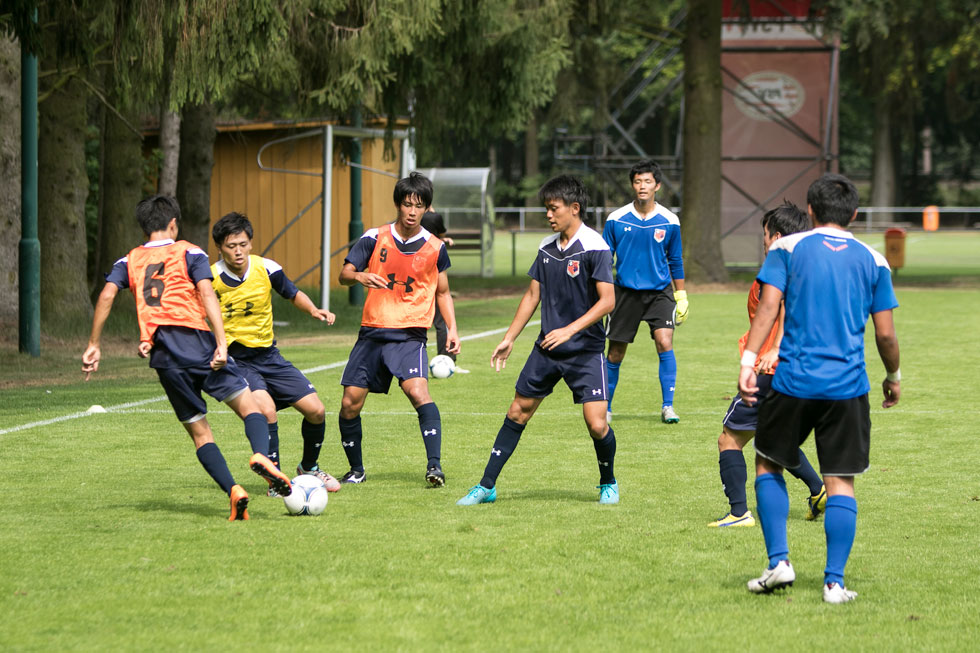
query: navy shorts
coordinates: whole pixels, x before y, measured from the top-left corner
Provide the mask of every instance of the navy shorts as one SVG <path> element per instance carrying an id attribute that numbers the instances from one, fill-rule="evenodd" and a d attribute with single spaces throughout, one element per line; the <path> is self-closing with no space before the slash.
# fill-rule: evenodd
<path id="1" fill-rule="evenodd" d="M 656 329 L 667 328 L 674 329 L 673 315 L 676 305 L 670 287 L 662 290 L 636 290 L 615 285 L 615 306 L 610 316 L 607 332 L 607 337 L 610 341 L 632 343 L 641 321 L 646 321 L 649 325 L 652 339 Z"/>
<path id="2" fill-rule="evenodd" d="M 341 385 L 367 388 L 370 392 L 387 394 L 393 377 L 397 377 L 399 382 L 412 378 L 427 378 L 428 360 L 425 342 L 415 340 L 395 342 L 390 342 L 359 338 L 352 349 L 341 380 Z"/>
<path id="3" fill-rule="evenodd" d="M 607 401 L 607 383 L 605 357 L 602 352 L 583 353 L 566 357 L 552 357 L 535 345 L 520 374 L 515 387 L 518 394 L 532 398 L 543 398 L 551 394 L 558 381 L 563 379 L 572 392 L 575 404 L 580 404 L 596 401 Z"/>
<path id="4" fill-rule="evenodd" d="M 755 439 L 755 448 L 758 454 L 784 467 L 792 469 L 799 466 L 799 448 L 813 430 L 821 475 L 852 476 L 863 473 L 870 465 L 870 411 L 868 395 L 838 400 L 796 398 L 771 389 L 766 402 L 760 411 Z"/>
<path id="5" fill-rule="evenodd" d="M 770 390 L 772 375 L 768 374 L 758 374 L 757 379 L 757 385 L 759 389 L 755 396 L 756 404 L 749 405 L 738 394 L 732 401 L 723 419 L 723 425 L 733 431 L 755 431 L 757 427 L 759 409 L 765 402 Z"/>
<path id="6" fill-rule="evenodd" d="M 200 392 L 205 392 L 218 401 L 223 402 L 249 387 L 244 375 L 244 371 L 230 359 L 224 368 L 213 370 L 207 365 L 189 368 L 156 368 L 159 378 L 177 417 L 182 423 L 198 415 L 207 414 L 207 405 Z"/>
<path id="7" fill-rule="evenodd" d="M 238 354 L 233 360 L 241 367 L 252 391 L 264 390 L 272 397 L 278 410 L 288 407 L 308 395 L 316 392 L 314 385 L 291 363 L 285 359 L 275 346 L 258 350 L 255 356 Z"/>

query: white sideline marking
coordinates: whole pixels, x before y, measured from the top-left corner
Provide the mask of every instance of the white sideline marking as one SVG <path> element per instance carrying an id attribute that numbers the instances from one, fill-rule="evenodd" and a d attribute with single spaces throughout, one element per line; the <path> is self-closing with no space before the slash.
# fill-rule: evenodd
<path id="1" fill-rule="evenodd" d="M 44 420 L 20 425 L 0 430 L 1 435 L 75 419 L 94 416 L 94 414 L 86 412 L 79 412 Z M 163 395 L 138 401 L 112 406 L 106 408 L 107 413 L 118 412 L 152 403 L 166 400 L 167 396 Z M 506 332 L 509 327 L 485 331 L 461 337 L 460 341 L 472 340 Z M 306 375 L 347 365 L 348 359 L 343 361 L 319 366 L 300 371 Z M 528 322 L 528 326 L 533 326 L 539 324 L 539 320 Z M 430 347 L 436 343 L 429 343 Z"/>

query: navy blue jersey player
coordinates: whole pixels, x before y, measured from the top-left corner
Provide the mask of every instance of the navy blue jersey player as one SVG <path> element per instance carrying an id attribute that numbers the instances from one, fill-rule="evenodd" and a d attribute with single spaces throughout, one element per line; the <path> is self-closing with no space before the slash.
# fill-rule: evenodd
<path id="1" fill-rule="evenodd" d="M 555 234 L 543 239 L 529 272 L 530 284 L 503 339 L 493 352 L 491 362 L 498 372 L 505 366 L 515 341 L 540 304 L 541 308 L 541 330 L 516 384 L 515 396 L 496 438 L 482 480 L 456 503 L 463 505 L 490 503 L 496 500 L 496 479 L 517 445 L 526 425 L 544 399 L 562 379 L 572 392 L 575 403 L 582 404 L 585 421 L 593 442 L 599 467 L 599 502 L 605 504 L 619 503 L 619 492 L 614 473 L 615 437 L 605 418 L 607 409 L 604 349 L 605 334 L 600 320 L 613 309 L 615 299 L 609 248 L 598 233 L 583 224 L 582 218 L 587 207 L 588 195 L 582 181 L 570 176 L 560 176 L 548 181 L 538 193 L 545 206 L 549 223 Z"/>
<path id="2" fill-rule="evenodd" d="M 609 341 L 607 369 L 610 412 L 622 362 L 629 343 L 633 342 L 640 322 L 647 322 L 659 356 L 659 377 L 662 399 L 661 416 L 664 423 L 677 423 L 679 418 L 673 406 L 677 369 L 672 340 L 674 326 L 683 322 L 688 313 L 688 302 L 685 284 L 679 219 L 676 215 L 656 202 L 655 195 L 661 184 L 661 170 L 654 161 L 641 161 L 630 169 L 630 179 L 635 195 L 635 200 L 608 215 L 603 231 L 603 237 L 611 249 L 616 261 L 616 276 L 615 285 L 616 305 L 609 321 Z"/>
<path id="3" fill-rule="evenodd" d="M 844 570 L 855 537 L 857 517 L 854 478 L 869 468 L 870 434 L 869 386 L 864 357 L 864 333 L 869 314 L 874 325 L 876 346 L 887 374 L 882 384 L 884 409 L 897 404 L 900 394 L 899 349 L 891 311 L 897 306 L 888 264 L 882 255 L 852 236 L 846 228 L 856 215 L 859 196 L 853 184 L 844 176 L 827 174 L 811 184 L 806 198 L 815 229 L 782 237 L 773 243 L 757 278 L 764 285 L 756 316 L 751 325 L 741 363 L 738 388 L 744 401 L 754 404 L 758 388 L 755 366 L 757 353 L 778 316 L 781 300 L 785 304 L 784 334 L 780 347 L 779 363 L 765 402 L 760 406 L 755 440 L 757 508 L 770 564 L 761 576 L 748 582 L 750 592 L 765 593 L 793 584 L 796 575 L 788 559 L 787 522 L 789 503 L 782 470 L 799 466 L 799 445 L 814 431 L 819 464 L 827 492 L 824 525 L 827 547 L 823 589 L 824 601 L 837 604 L 853 600 L 857 594 L 844 586 Z"/>

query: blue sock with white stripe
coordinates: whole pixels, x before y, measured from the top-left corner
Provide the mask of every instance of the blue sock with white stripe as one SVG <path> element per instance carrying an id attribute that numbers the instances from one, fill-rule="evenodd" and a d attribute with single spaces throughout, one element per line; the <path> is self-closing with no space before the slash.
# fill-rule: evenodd
<path id="1" fill-rule="evenodd" d="M 346 419 L 342 417 L 338 418 L 340 436 L 344 452 L 348 460 L 351 470 L 358 472 L 364 472 L 361 447 L 362 437 L 361 418 L 358 416 L 351 419 Z"/>
<path id="2" fill-rule="evenodd" d="M 764 537 L 770 568 L 774 567 L 779 560 L 788 560 L 787 522 L 789 511 L 789 500 L 784 478 L 782 474 L 765 473 L 756 477 L 755 486 L 757 501 L 757 511 Z"/>
<path id="3" fill-rule="evenodd" d="M 480 485 L 488 489 L 493 488 L 502 469 L 516 448 L 525 426 L 505 417 L 503 424 L 499 430 L 492 448 L 490 457 L 481 480 Z"/>
<path id="4" fill-rule="evenodd" d="M 605 437 L 600 440 L 593 439 L 600 475 L 600 484 L 610 484 L 615 483 L 614 464 L 616 449 L 616 441 L 613 429 L 610 426 Z"/>
<path id="5" fill-rule="evenodd" d="M 616 387 L 618 383 L 621 363 L 613 363 L 607 360 L 606 359 L 607 381 L 608 405 L 608 410 L 611 411 L 612 407 L 612 402 Z"/>
<path id="6" fill-rule="evenodd" d="M 856 498 L 844 495 L 828 496 L 825 510 L 824 525 L 826 539 L 827 557 L 824 582 L 829 583 L 835 582 L 844 587 L 844 570 L 856 535 L 857 507 Z"/>
<path id="7" fill-rule="evenodd" d="M 677 373 L 677 368 L 676 359 L 673 350 L 658 353 L 659 361 L 659 376 L 662 392 L 662 406 L 668 406 L 673 404 L 674 393 Z"/>
<path id="8" fill-rule="evenodd" d="M 431 402 L 420 406 L 416 410 L 428 461 L 428 466 L 439 465 L 441 452 L 441 419 L 439 411 L 435 403 Z"/>
<path id="9" fill-rule="evenodd" d="M 726 450 L 719 453 L 719 469 L 724 491 L 730 503 L 730 512 L 733 516 L 741 517 L 748 511 L 746 493 L 747 471 L 744 456 L 742 450 Z"/>
<path id="10" fill-rule="evenodd" d="M 278 422 L 268 424 L 269 435 L 268 456 L 275 465 L 277 469 L 281 469 L 279 458 L 279 447 Z"/>

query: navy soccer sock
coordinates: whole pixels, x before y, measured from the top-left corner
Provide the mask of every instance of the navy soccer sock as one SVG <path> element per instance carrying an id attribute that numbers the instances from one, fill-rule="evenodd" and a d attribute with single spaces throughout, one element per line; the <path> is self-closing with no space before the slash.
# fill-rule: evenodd
<path id="1" fill-rule="evenodd" d="M 214 442 L 209 442 L 196 449 L 196 454 L 199 461 L 206 471 L 226 494 L 230 494 L 231 489 L 235 484 L 233 477 L 219 448 Z"/>
<path id="2" fill-rule="evenodd" d="M 614 466 L 614 461 L 616 450 L 616 441 L 613 429 L 610 427 L 605 437 L 600 440 L 593 439 L 600 475 L 600 484 L 610 484 L 615 483 Z"/>
<path id="3" fill-rule="evenodd" d="M 857 505 L 855 498 L 843 495 L 834 495 L 827 498 L 824 523 L 827 551 L 827 559 L 824 582 L 829 583 L 836 582 L 844 586 L 844 570 L 856 535 Z"/>
<path id="4" fill-rule="evenodd" d="M 808 486 L 811 496 L 817 495 L 823 487 L 823 482 L 820 476 L 814 469 L 802 449 L 799 451 L 800 465 L 794 469 L 787 469 L 793 476 L 801 480 Z"/>
<path id="5" fill-rule="evenodd" d="M 765 473 L 756 477 L 755 486 L 757 501 L 757 510 L 763 532 L 770 569 L 780 560 L 788 560 L 787 521 L 789 510 L 789 501 L 784 479 L 781 474 Z"/>
<path id="6" fill-rule="evenodd" d="M 341 441 L 351 469 L 358 472 L 364 472 L 361 445 L 362 437 L 361 418 L 359 416 L 352 419 L 346 419 L 339 416 L 339 429 L 341 437 Z"/>
<path id="7" fill-rule="evenodd" d="M 441 438 L 442 434 L 440 414 L 436 404 L 432 402 L 418 407 L 416 411 L 418 415 L 419 425 L 428 460 L 428 466 L 439 465 L 441 452 Z"/>
<path id="8" fill-rule="evenodd" d="M 321 448 L 325 435 L 325 421 L 315 425 L 304 418 L 301 425 L 301 433 L 303 441 L 303 453 L 301 463 L 304 470 L 311 471 L 317 467 L 318 459 Z"/>
<path id="9" fill-rule="evenodd" d="M 613 398 L 618 382 L 621 363 L 613 363 L 607 360 L 606 359 L 607 380 L 608 410 L 611 411 Z"/>
<path id="10" fill-rule="evenodd" d="M 719 468 L 724 491 L 730 503 L 730 511 L 733 516 L 740 517 L 748 511 L 747 504 L 746 491 L 747 471 L 744 456 L 742 450 L 726 450 L 719 453 Z"/>
<path id="11" fill-rule="evenodd" d="M 275 465 L 277 469 L 281 469 L 279 455 L 278 421 L 273 423 L 268 424 L 269 434 L 268 456 Z"/>
<path id="12" fill-rule="evenodd" d="M 489 489 L 495 486 L 496 480 L 510 456 L 515 450 L 525 426 L 505 417 L 503 424 L 499 430 L 492 448 L 490 457 L 479 485 Z"/>
<path id="13" fill-rule="evenodd" d="M 676 359 L 673 350 L 658 353 L 659 361 L 659 376 L 662 392 L 662 406 L 672 405 L 673 403 L 677 371 Z"/>
<path id="14" fill-rule="evenodd" d="M 245 416 L 244 421 L 245 432 L 253 452 L 268 455 L 269 451 L 270 441 L 269 428 L 265 416 L 257 412 Z"/>

